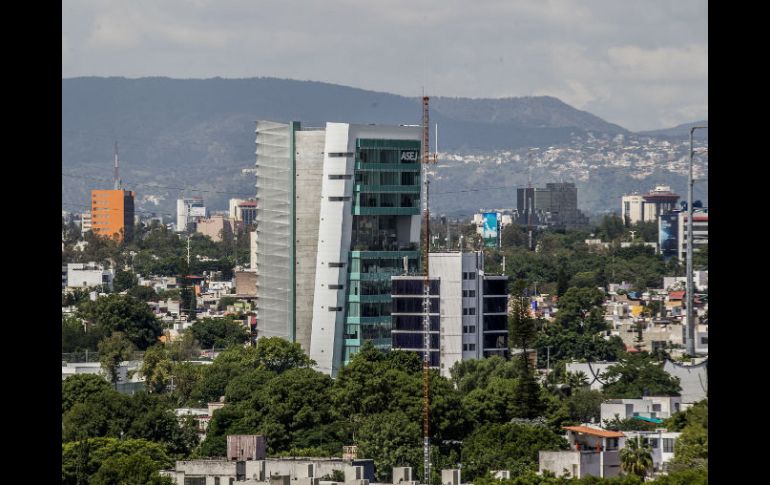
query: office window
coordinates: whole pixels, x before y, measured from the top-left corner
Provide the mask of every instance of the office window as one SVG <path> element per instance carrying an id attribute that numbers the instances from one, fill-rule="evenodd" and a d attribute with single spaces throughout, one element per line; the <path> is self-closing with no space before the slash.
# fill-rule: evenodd
<path id="1" fill-rule="evenodd" d="M 329 287 L 329 289 L 337 290 L 345 288 L 344 287 L 344 285 L 336 284 L 331 284 L 327 287 Z"/>
<path id="2" fill-rule="evenodd" d="M 330 158 L 351 157 L 354 155 L 352 152 L 331 152 L 327 154 Z"/>
<path id="3" fill-rule="evenodd" d="M 348 201 L 352 198 L 349 196 L 330 196 L 329 199 L 331 201 Z"/>
<path id="4" fill-rule="evenodd" d="M 463 326 L 463 333 L 467 333 L 472 334 L 476 333 L 476 326 L 474 325 L 470 325 L 466 326 Z"/>
<path id="5" fill-rule="evenodd" d="M 345 266 L 345 263 L 343 262 L 329 262 L 328 265 L 331 268 L 341 268 Z"/>
<path id="6" fill-rule="evenodd" d="M 329 311 L 342 311 L 343 309 L 342 307 L 338 306 L 334 306 L 332 307 L 328 307 Z"/>
<path id="7" fill-rule="evenodd" d="M 349 180 L 353 177 L 352 176 L 348 174 L 331 174 L 327 177 L 331 180 Z"/>

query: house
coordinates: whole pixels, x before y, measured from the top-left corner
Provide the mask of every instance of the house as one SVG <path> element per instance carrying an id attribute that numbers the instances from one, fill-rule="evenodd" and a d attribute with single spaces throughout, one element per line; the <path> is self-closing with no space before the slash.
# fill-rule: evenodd
<path id="1" fill-rule="evenodd" d="M 657 420 L 670 418 L 672 414 L 681 410 L 681 396 L 651 396 L 638 399 L 610 399 L 601 404 L 600 409 L 600 418 L 602 423 L 613 420 L 616 417 L 621 420 L 630 419 L 635 417 L 650 418 Z"/>
<path id="2" fill-rule="evenodd" d="M 679 432 L 671 432 L 664 429 L 658 429 L 654 431 L 626 431 L 626 442 L 637 438 L 641 438 L 643 443 L 646 443 L 650 448 L 653 461 L 653 472 L 662 472 L 666 470 L 666 466 L 674 456 L 674 449 L 676 440 L 682 434 Z"/>
<path id="3" fill-rule="evenodd" d="M 563 451 L 548 451 L 540 450 L 539 455 L 539 474 L 547 470 L 559 476 L 567 475 L 576 478 L 582 478 L 589 475 L 602 478 L 618 476 L 620 472 L 619 450 L 625 438 L 624 433 L 594 428 L 586 426 L 565 426 L 569 443 L 569 450 Z"/>

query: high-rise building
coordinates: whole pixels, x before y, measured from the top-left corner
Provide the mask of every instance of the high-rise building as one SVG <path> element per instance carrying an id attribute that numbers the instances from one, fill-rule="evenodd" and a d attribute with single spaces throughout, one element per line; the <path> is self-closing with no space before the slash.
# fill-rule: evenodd
<path id="1" fill-rule="evenodd" d="M 508 308 L 507 275 L 485 275 L 483 252 L 430 253 L 429 273 L 431 284 L 430 332 L 431 336 L 431 366 L 440 369 L 441 375 L 449 377 L 451 368 L 458 360 L 479 359 L 495 355 L 505 357 L 509 356 L 508 333 Z M 424 351 L 423 304 L 423 276 L 392 276 L 392 348 L 417 352 L 423 357 Z"/>
<path id="2" fill-rule="evenodd" d="M 177 199 L 177 209 L 176 232 L 195 232 L 196 226 L 198 220 L 206 217 L 206 209 L 202 197 L 194 197 L 190 198 Z"/>
<path id="3" fill-rule="evenodd" d="M 91 213 L 92 212 L 88 211 L 81 214 L 81 232 L 84 236 L 86 232 L 91 231 L 92 227 L 92 222 Z"/>
<path id="4" fill-rule="evenodd" d="M 640 222 L 646 222 L 657 221 L 660 215 L 675 209 L 679 196 L 671 191 L 670 186 L 657 186 L 646 194 L 638 195 L 640 194 L 627 195 L 622 197 L 621 210 L 622 218 L 626 224 L 636 224 Z"/>
<path id="5" fill-rule="evenodd" d="M 545 188 L 517 188 L 517 210 L 519 217 L 518 223 L 522 225 L 543 225 L 561 227 L 568 229 L 573 229 L 588 225 L 589 219 L 578 209 L 577 196 L 578 190 L 574 183 L 547 183 Z"/>
<path id="6" fill-rule="evenodd" d="M 91 230 L 97 235 L 114 238 L 120 241 L 132 239 L 134 226 L 134 208 L 135 192 L 119 189 L 115 190 L 91 190 Z"/>
<path id="7" fill-rule="evenodd" d="M 420 127 L 360 125 L 327 122 L 325 128 L 303 129 L 298 121 L 285 124 L 260 120 L 256 127 L 256 186 L 257 192 L 255 256 L 257 275 L 257 305 L 260 335 L 285 337 L 300 344 L 318 364 L 319 370 L 334 375 L 367 339 L 382 348 L 390 348 L 390 276 L 400 274 L 404 256 L 414 271 L 418 269 L 420 230 L 420 159 L 421 131 Z"/>

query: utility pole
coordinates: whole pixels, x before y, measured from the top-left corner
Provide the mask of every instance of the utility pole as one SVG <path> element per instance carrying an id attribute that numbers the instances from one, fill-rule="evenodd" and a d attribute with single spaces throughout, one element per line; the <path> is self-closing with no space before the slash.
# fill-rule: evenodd
<path id="1" fill-rule="evenodd" d="M 703 126 L 693 126 L 690 130 L 690 150 L 688 180 L 687 224 L 687 241 L 686 264 L 687 279 L 686 280 L 686 311 L 687 325 L 686 346 L 687 354 L 691 356 L 695 356 L 695 323 L 693 319 L 693 245 L 693 188 L 694 184 L 693 175 L 693 158 L 694 154 L 693 141 L 693 134 L 696 129 L 706 129 L 709 127 Z"/>
<path id="2" fill-rule="evenodd" d="M 190 260 L 190 241 L 191 237 L 188 233 L 187 244 L 187 256 L 186 258 L 187 262 L 188 270 L 189 272 Z"/>

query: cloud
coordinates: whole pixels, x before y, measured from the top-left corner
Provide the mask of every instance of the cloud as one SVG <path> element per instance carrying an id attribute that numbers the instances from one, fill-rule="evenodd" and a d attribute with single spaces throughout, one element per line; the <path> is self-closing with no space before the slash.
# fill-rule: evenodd
<path id="1" fill-rule="evenodd" d="M 152 0 L 69 0 L 63 4 L 62 69 L 64 76 L 99 75 L 194 77 L 237 77 L 270 76 L 324 81 L 414 96 L 424 87 L 434 95 L 481 97 L 550 95 L 631 129 L 659 128 L 670 121 L 687 122 L 690 115 L 707 116 L 708 37 L 706 0 L 619 2 L 615 0 L 534 0 L 526 1 L 492 0 L 470 4 L 465 0 L 443 0 L 438 6 L 434 0 L 393 0 L 386 2 L 362 2 L 358 0 L 166 0 L 159 2 Z"/>

